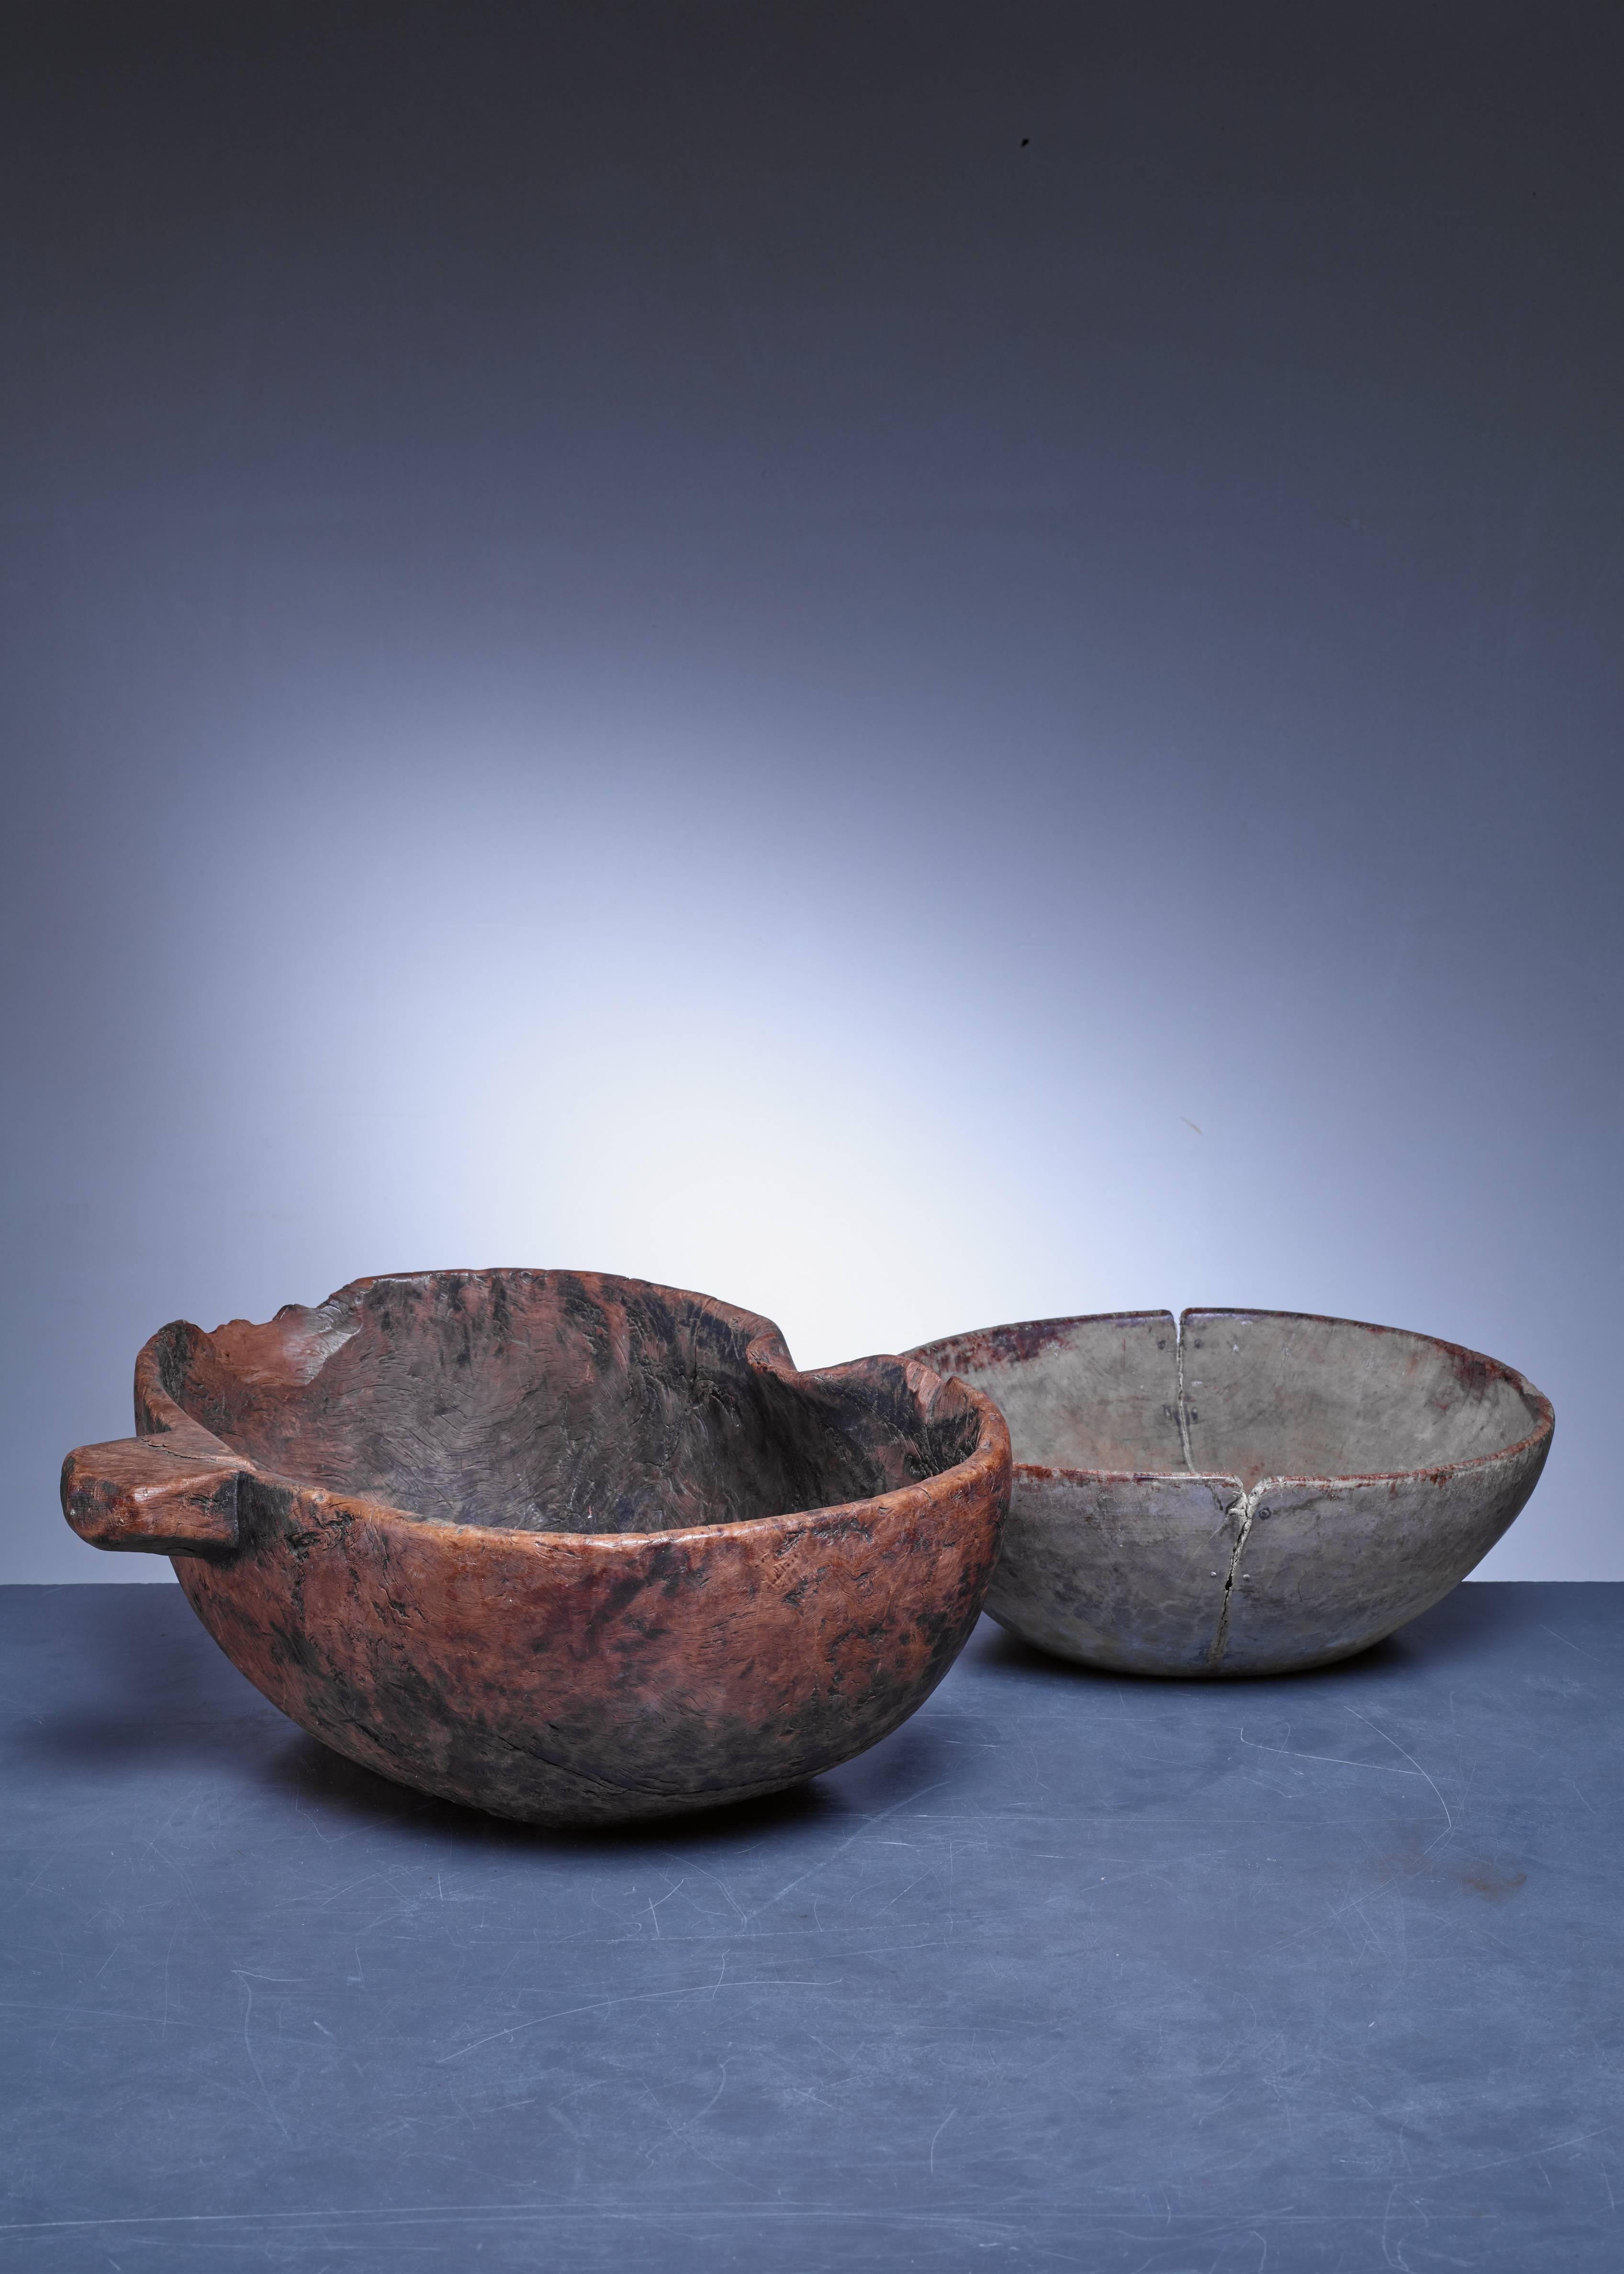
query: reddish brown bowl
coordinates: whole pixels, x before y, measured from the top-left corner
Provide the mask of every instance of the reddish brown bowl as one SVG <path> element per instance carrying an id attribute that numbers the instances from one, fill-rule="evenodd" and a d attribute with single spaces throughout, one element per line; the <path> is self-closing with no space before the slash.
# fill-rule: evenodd
<path id="1" fill-rule="evenodd" d="M 162 1329 L 136 1361 L 136 1439 L 77 1449 L 63 1467 L 64 1512 L 93 1545 L 169 1555 L 198 1615 L 233 1662 L 287 1714 L 339 1752 L 409 1785 L 505 1816 L 558 1825 L 658 1816 L 771 1793 L 852 1757 L 899 1726 L 939 1683 L 974 1626 L 995 1562 L 1011 1485 L 1009 1433 L 988 1398 L 918 1364 L 883 1356 L 801 1374 L 771 1321 L 702 1296 L 598 1274 L 496 1269 L 358 1280 L 313 1310 L 288 1306 L 270 1323 Z"/>

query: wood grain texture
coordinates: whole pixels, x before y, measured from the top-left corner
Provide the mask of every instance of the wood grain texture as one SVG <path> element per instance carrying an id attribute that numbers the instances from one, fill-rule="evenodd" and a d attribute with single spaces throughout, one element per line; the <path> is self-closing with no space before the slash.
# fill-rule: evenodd
<path id="1" fill-rule="evenodd" d="M 358 1281 L 313 1310 L 289 1307 L 267 1324 L 165 1328 L 137 1360 L 137 1441 L 71 1455 L 64 1508 L 95 1544 L 163 1548 L 203 1623 L 233 1660 L 285 1713 L 338 1751 L 387 1775 L 501 1815 L 561 1825 L 658 1815 L 773 1792 L 852 1756 L 894 1729 L 934 1689 L 974 1627 L 995 1562 L 1010 1489 L 1009 1433 L 988 1399 L 921 1365 L 885 1356 L 801 1374 L 771 1322 L 701 1296 L 584 1272 L 434 1272 Z M 156 1465 L 222 1473 L 235 1479 L 235 1538 L 140 1532 L 133 1513 Z"/>
<path id="2" fill-rule="evenodd" d="M 1324 1665 L 1372 1645 L 1436 1602 L 1477 1563 L 1520 1512 L 1539 1479 L 1554 1427 L 1550 1403 L 1512 1367 L 1433 1337 L 1352 1321 L 1266 1312 L 1196 1310 L 1056 1318 L 960 1334 L 920 1347 L 914 1357 L 983 1389 L 1006 1414 L 1017 1458 L 1011 1513 L 987 1610 L 1014 1633 L 1056 1655 L 1113 1670 L 1166 1675 L 1276 1674 Z"/>

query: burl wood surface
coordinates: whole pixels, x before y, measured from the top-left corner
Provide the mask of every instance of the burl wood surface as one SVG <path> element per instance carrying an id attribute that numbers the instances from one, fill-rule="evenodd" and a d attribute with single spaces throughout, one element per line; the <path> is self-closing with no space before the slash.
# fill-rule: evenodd
<path id="1" fill-rule="evenodd" d="M 102 1546 L 168 1551 L 197 1615 L 233 1661 L 285 1713 L 338 1751 L 386 1775 L 501 1815 L 556 1824 L 654 1816 L 770 1793 L 853 1756 L 895 1728 L 935 1688 L 974 1627 L 996 1560 L 1011 1480 L 1008 1431 L 987 1398 L 920 1364 L 886 1357 L 800 1374 L 771 1321 L 697 1295 L 595 1274 L 516 1270 L 402 1276 L 357 1282 L 313 1310 L 289 1306 L 267 1323 L 166 1327 L 137 1360 L 137 1442 L 80 1449 L 64 1466 L 64 1507 L 80 1534 Z"/>

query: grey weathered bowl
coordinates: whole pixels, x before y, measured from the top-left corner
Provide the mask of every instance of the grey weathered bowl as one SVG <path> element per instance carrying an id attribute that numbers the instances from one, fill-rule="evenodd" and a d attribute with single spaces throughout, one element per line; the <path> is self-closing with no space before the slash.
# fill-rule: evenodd
<path id="1" fill-rule="evenodd" d="M 1011 1508 L 986 1609 L 1010 1630 L 1056 1654 L 1111 1669 L 1169 1675 L 1268 1674 L 1321 1666 L 1375 1644 L 1439 1600 L 1473 1568 L 1518 1515 L 1540 1476 L 1554 1427 L 1551 1403 L 1509 1366 L 1430 1337 L 1344 1320 L 1256 1311 L 1197 1310 L 1054 1319 L 944 1337 L 910 1354 L 989 1394 L 1009 1420 L 1016 1461 Z"/>

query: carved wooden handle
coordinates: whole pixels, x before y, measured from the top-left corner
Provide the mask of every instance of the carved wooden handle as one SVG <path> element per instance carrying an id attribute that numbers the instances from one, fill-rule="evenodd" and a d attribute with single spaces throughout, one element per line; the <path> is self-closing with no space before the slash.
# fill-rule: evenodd
<path id="1" fill-rule="evenodd" d="M 248 1466 L 222 1451 L 215 1456 L 169 1446 L 164 1436 L 157 1436 L 82 1446 L 67 1455 L 61 1475 L 61 1503 L 70 1525 L 90 1545 L 107 1549 L 217 1557 L 231 1554 L 238 1545 L 237 1485 Z"/>

